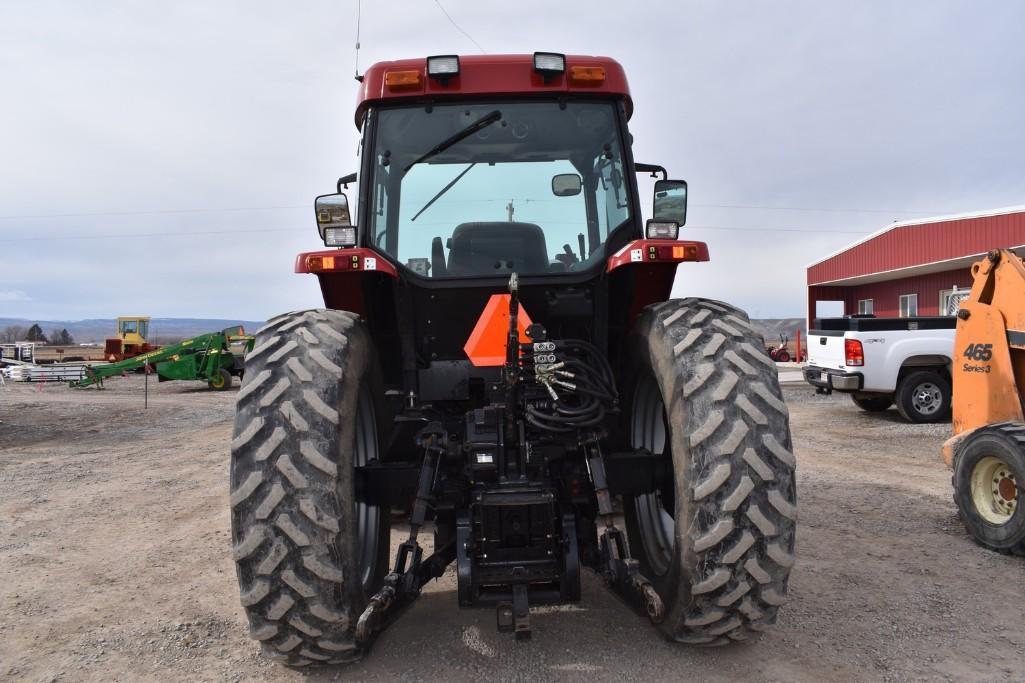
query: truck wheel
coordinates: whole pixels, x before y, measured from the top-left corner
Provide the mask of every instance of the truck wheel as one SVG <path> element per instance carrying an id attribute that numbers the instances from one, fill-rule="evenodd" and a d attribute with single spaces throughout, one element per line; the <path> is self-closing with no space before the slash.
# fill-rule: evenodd
<path id="1" fill-rule="evenodd" d="M 868 396 L 864 396 L 852 395 L 851 397 L 854 403 L 862 410 L 869 412 L 882 412 L 888 410 L 893 403 L 893 399 L 890 395 Z"/>
<path id="2" fill-rule="evenodd" d="M 905 419 L 913 423 L 934 423 L 949 419 L 951 412 L 951 384 L 945 377 L 935 370 L 922 370 L 913 372 L 904 377 L 897 388 L 895 402 L 898 410 Z"/>
<path id="3" fill-rule="evenodd" d="M 229 389 L 232 385 L 232 377 L 229 371 L 225 369 L 220 369 L 216 375 L 208 381 L 209 388 L 220 391 Z"/>
<path id="4" fill-rule="evenodd" d="M 796 509 L 795 476 L 787 409 L 783 401 L 774 362 L 764 354 L 762 341 L 742 311 L 718 302 L 693 298 L 656 304 L 642 311 L 629 340 L 631 384 L 625 397 L 630 416 L 626 428 L 634 448 L 645 448 L 671 462 L 658 491 L 623 501 L 631 550 L 663 600 L 668 614 L 659 626 L 667 638 L 686 643 L 714 645 L 747 638 L 775 621 L 777 609 L 785 601 L 789 573 L 794 561 Z"/>
<path id="5" fill-rule="evenodd" d="M 1022 494 L 1025 489 L 1025 425 L 1017 423 L 1002 423 L 982 428 L 967 437 L 958 450 L 953 473 L 954 498 L 961 520 L 976 542 L 989 549 L 1004 553 L 1025 554 L 1025 498 Z"/>
<path id="6" fill-rule="evenodd" d="M 247 355 L 247 372 L 239 393 L 231 456 L 232 537 L 242 603 L 250 622 L 250 635 L 262 643 L 263 652 L 292 666 L 353 661 L 362 655 L 362 647 L 354 641 L 354 629 L 368 599 L 380 586 L 389 561 L 390 517 L 387 510 L 356 501 L 354 468 L 378 458 L 379 417 L 385 413 L 374 404 L 380 388 L 371 338 L 356 314 L 341 311 L 314 310 L 287 314 L 274 319 L 257 333 L 254 349 Z"/>

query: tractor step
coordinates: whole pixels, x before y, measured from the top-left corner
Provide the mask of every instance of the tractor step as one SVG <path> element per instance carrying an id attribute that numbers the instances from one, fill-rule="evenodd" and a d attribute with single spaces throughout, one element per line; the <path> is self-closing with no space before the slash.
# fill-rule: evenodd
<path id="1" fill-rule="evenodd" d="M 634 607 L 643 611 L 654 625 L 660 623 L 665 618 L 665 607 L 663 601 L 648 579 L 640 573 L 638 561 L 630 557 L 629 550 L 622 530 L 615 524 L 614 512 L 603 455 L 596 438 L 585 445 L 588 469 L 595 491 L 599 515 L 605 522 L 605 528 L 599 540 L 602 559 L 601 573 L 607 585 Z"/>

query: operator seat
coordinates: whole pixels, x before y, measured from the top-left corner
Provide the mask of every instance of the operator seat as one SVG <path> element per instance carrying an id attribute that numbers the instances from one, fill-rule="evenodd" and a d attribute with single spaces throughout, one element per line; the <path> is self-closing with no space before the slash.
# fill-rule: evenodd
<path id="1" fill-rule="evenodd" d="M 450 251 L 447 266 L 448 276 L 486 275 L 515 271 L 522 273 L 543 273 L 549 271 L 549 262 L 544 234 L 538 225 L 530 223 L 502 221 L 489 222 L 471 222 L 457 225 L 448 243 Z"/>

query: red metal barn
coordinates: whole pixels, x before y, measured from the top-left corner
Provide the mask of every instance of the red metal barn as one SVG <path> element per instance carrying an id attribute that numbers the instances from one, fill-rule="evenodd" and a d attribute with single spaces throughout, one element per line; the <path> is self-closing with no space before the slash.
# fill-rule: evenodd
<path id="1" fill-rule="evenodd" d="M 1025 206 L 982 212 L 897 222 L 809 266 L 807 270 L 809 322 L 817 316 L 819 302 L 843 302 L 843 314 L 871 313 L 879 317 L 895 317 L 952 315 L 972 284 L 970 265 L 990 250 L 1002 247 L 1010 248 L 1025 257 Z"/>

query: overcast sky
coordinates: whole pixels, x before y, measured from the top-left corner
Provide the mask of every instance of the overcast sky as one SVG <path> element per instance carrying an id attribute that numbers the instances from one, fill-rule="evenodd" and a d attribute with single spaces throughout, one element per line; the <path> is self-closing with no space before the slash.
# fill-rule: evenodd
<path id="1" fill-rule="evenodd" d="M 50 2 L 0 3 L 0 317 L 72 319 L 130 314 L 255 319 L 321 303 L 315 277 L 292 274 L 294 254 L 320 246 L 309 203 L 357 165 L 354 64 L 356 2 Z M 709 242 L 712 262 L 681 266 L 674 293 L 711 296 L 739 304 L 756 317 L 803 316 L 805 265 L 896 219 L 1025 204 L 1025 3 L 1013 1 L 703 2 L 490 2 L 441 0 L 453 19 L 489 53 L 548 51 L 612 56 L 624 64 L 636 105 L 631 125 L 636 160 L 664 165 L 691 185 L 687 236 Z M 476 54 L 477 47 L 451 24 L 434 1 L 364 1 L 359 70 L 378 60 L 451 53 Z M 650 186 L 641 186 L 644 204 L 650 204 Z"/>

